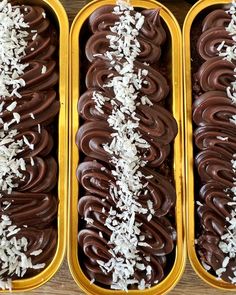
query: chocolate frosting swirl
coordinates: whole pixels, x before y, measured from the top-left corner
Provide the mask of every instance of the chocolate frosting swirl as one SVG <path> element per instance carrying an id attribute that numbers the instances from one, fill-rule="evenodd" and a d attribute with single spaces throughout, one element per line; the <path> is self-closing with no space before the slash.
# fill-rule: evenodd
<path id="1" fill-rule="evenodd" d="M 159 16 L 159 9 L 155 10 L 143 10 L 142 13 L 145 17 L 144 23 L 139 33 L 139 37 L 156 45 L 161 45 L 165 42 L 166 38 L 166 33 L 161 23 L 161 20 Z M 119 16 L 113 13 L 114 5 L 106 5 L 96 9 L 90 16 L 89 19 L 89 24 L 93 33 L 104 31 L 109 32 L 110 36 L 110 27 L 115 25 L 114 24 L 119 20 Z M 132 11 L 131 14 L 132 16 Z"/>
<path id="2" fill-rule="evenodd" d="M 221 237 L 227 233 L 228 221 L 232 218 L 231 213 L 232 208 L 227 204 L 233 201 L 234 193 L 230 190 L 235 186 L 234 173 L 232 163 L 236 150 L 234 117 L 236 113 L 234 105 L 227 94 L 227 89 L 235 79 L 235 63 L 228 61 L 219 56 L 219 51 L 224 52 L 226 49 L 221 45 L 231 46 L 235 43 L 231 36 L 226 29 L 231 20 L 231 16 L 221 9 L 217 9 L 208 14 L 202 23 L 202 31 L 197 41 L 197 52 L 202 59 L 206 60 L 198 70 L 197 74 L 193 75 L 195 100 L 193 104 L 193 121 L 197 125 L 194 134 L 194 139 L 196 147 L 201 151 L 196 154 L 195 161 L 200 182 L 201 187 L 197 199 L 202 203 L 197 207 L 197 212 L 200 222 L 196 234 L 198 238 L 196 247 L 199 258 L 203 264 L 210 266 L 210 272 L 217 275 L 223 264 L 226 255 L 221 249 L 220 244 L 222 241 Z M 234 277 L 235 265 L 236 261 L 231 257 L 224 273 L 222 271 L 221 278 L 230 283 L 230 277 Z"/>
<path id="3" fill-rule="evenodd" d="M 233 155 L 236 151 L 236 137 L 235 131 L 234 133 L 232 129 L 227 128 L 219 127 L 218 128 L 213 125 L 205 125 L 201 127 L 199 127 L 194 131 L 195 143 L 199 150 L 206 150 L 210 149 L 224 155 L 228 158 Z"/>
<path id="4" fill-rule="evenodd" d="M 171 224 L 165 217 L 159 218 L 154 217 L 151 221 L 147 221 L 146 217 L 140 214 L 136 216 L 137 222 L 142 223 L 140 229 L 144 237 L 145 235 L 145 240 L 149 245 L 149 247 L 145 246 L 138 246 L 146 253 L 154 254 L 160 256 L 168 254 L 172 252 L 174 245 L 173 240 L 174 242 L 176 234 Z M 104 203 L 100 199 L 95 197 L 91 199 L 86 196 L 80 199 L 79 206 L 79 212 L 85 219 L 89 218 L 93 220 L 92 224 L 87 225 L 87 227 L 96 229 L 101 231 L 105 235 L 110 236 L 111 234 L 110 230 L 104 225 L 110 208 L 108 203 L 105 207 L 101 205 Z M 102 208 L 106 208 L 104 214 Z M 111 199 L 111 197 L 108 198 Z"/>
<path id="5" fill-rule="evenodd" d="M 57 201 L 54 195 L 44 193 L 14 192 L 10 195 L 4 194 L 3 195 L 0 201 L 0 217 L 5 214 L 9 216 L 15 225 L 19 227 L 26 226 L 32 227 L 36 227 L 40 229 L 46 228 L 53 223 L 57 215 Z M 10 207 L 3 205 L 7 203 L 11 203 Z"/>
<path id="6" fill-rule="evenodd" d="M 112 130 L 106 121 L 102 121 L 98 123 L 95 121 L 84 123 L 80 128 L 77 134 L 76 142 L 77 144 L 85 155 L 107 162 L 111 159 L 109 153 L 104 150 L 103 145 L 106 143 L 111 143 L 112 139 L 111 132 L 112 134 Z M 140 123 L 140 126 L 137 128 L 143 136 L 143 138 L 150 144 L 149 148 L 145 149 L 145 154 L 141 154 L 141 158 L 146 161 L 148 161 L 148 165 L 152 167 L 156 167 L 161 165 L 166 159 L 169 154 L 170 150 L 170 144 L 162 144 L 161 139 L 163 138 L 156 135 L 156 138 L 155 138 L 144 129 Z"/>
<path id="7" fill-rule="evenodd" d="M 112 36 L 116 36 L 116 34 L 109 31 L 103 31 L 99 32 L 99 31 L 90 37 L 86 45 L 85 51 L 87 59 L 91 62 L 95 60 L 99 55 L 106 53 L 109 49 L 109 39 L 106 37 L 110 35 Z M 141 38 L 137 38 L 140 44 L 140 51 L 141 51 L 137 59 L 139 62 L 153 63 L 158 61 L 161 55 L 161 48 L 160 46 L 148 41 L 143 39 L 140 37 Z"/>
<path id="8" fill-rule="evenodd" d="M 138 69 L 148 70 L 148 74 L 145 78 L 148 84 L 143 84 L 139 92 L 143 95 L 147 95 L 149 99 L 153 102 L 158 102 L 166 98 L 169 92 L 169 87 L 166 79 L 161 73 L 156 70 L 137 61 L 135 61 L 134 64 L 135 65 L 134 72 L 138 75 Z M 107 60 L 98 59 L 89 67 L 86 77 L 86 86 L 88 89 L 92 88 L 101 89 L 106 92 L 110 93 L 107 87 L 103 86 L 110 81 L 111 74 L 114 77 L 118 75 L 115 69 L 110 69 L 110 62 Z"/>
<path id="9" fill-rule="evenodd" d="M 17 105 L 14 111 L 20 115 L 20 123 L 13 123 L 10 128 L 17 128 L 17 130 L 28 129 L 41 123 L 44 126 L 49 124 L 54 119 L 58 112 L 60 107 L 60 103 L 57 99 L 57 94 L 54 90 L 50 90 L 38 92 L 25 92 L 22 98 L 17 101 Z M 4 122 L 11 121 L 12 117 L 12 114 L 6 110 L 3 112 L 1 117 Z M 9 98 L 5 100 L 6 106 L 10 105 L 13 99 Z M 31 118 L 33 114 L 34 118 Z"/>
<path id="10" fill-rule="evenodd" d="M 24 160 L 27 169 L 19 172 L 24 176 L 14 179 L 14 183 L 13 191 L 9 193 L 1 191 L 0 208 L 0 216 L 6 215 L 10 217 L 12 224 L 22 229 L 16 235 L 17 239 L 24 237 L 28 242 L 28 247 L 26 252 L 26 256 L 31 258 L 33 264 L 45 264 L 46 267 L 53 259 L 57 245 L 57 215 L 58 201 L 56 196 L 57 192 L 54 188 L 57 184 L 57 162 L 53 157 L 56 153 L 56 149 L 54 145 L 56 142 L 56 127 L 57 123 L 56 116 L 59 112 L 60 104 L 58 98 L 58 58 L 57 54 L 58 48 L 58 33 L 51 16 L 47 17 L 46 12 L 43 7 L 27 5 L 23 5 L 18 1 L 13 0 L 11 5 L 17 5 L 12 8 L 19 7 L 25 22 L 29 25 L 24 30 L 28 32 L 28 36 L 24 39 L 27 43 L 25 54 L 19 62 L 26 66 L 23 73 L 19 78 L 25 80 L 25 86 L 21 87 L 19 91 L 21 97 L 0 97 L 3 104 L 1 115 L 0 128 L 3 128 L 3 123 L 10 123 L 9 130 L 17 130 L 17 134 L 14 139 L 22 142 L 22 151 L 18 153 L 16 157 Z M 24 276 L 29 277 L 35 275 L 43 269 L 39 269 L 28 269 Z M 18 103 L 12 112 L 8 111 L 6 108 L 14 102 Z M 14 119 L 13 112 L 19 115 L 19 120 L 11 121 Z M 31 252 L 41 250 L 37 256 L 31 255 Z M 17 279 L 17 275 L 13 275 L 13 279 Z M 0 270 L 2 266 L 0 262 Z"/>
<path id="11" fill-rule="evenodd" d="M 198 99 L 196 99 L 193 105 L 193 119 L 195 123 L 199 126 L 205 126 L 206 124 L 218 126 L 221 126 L 225 128 L 231 128 L 235 126 L 234 122 L 230 119 L 236 114 L 236 109 L 231 100 L 228 98 L 226 93 L 222 91 L 209 91 L 200 96 Z"/>
<path id="12" fill-rule="evenodd" d="M 204 32 L 212 28 L 223 27 L 227 27 L 231 20 L 230 14 L 229 16 L 224 9 L 216 9 L 208 14 L 205 18 L 202 23 L 202 31 Z"/>
<path id="13" fill-rule="evenodd" d="M 110 49 L 107 36 L 116 34 L 109 29 L 120 19 L 117 14 L 112 13 L 114 6 L 106 5 L 95 10 L 89 17 L 89 24 L 92 34 L 88 38 L 82 52 L 90 63 L 82 67 L 86 70 L 85 88 L 78 102 L 78 110 L 81 120 L 81 124 L 76 136 L 76 143 L 80 150 L 82 160 L 77 169 L 77 177 L 81 187 L 81 191 L 78 206 L 79 215 L 81 219 L 78 237 L 80 261 L 84 272 L 91 280 L 95 279 L 96 283 L 109 288 L 112 283 L 112 273 L 104 274 L 97 261 L 108 262 L 112 256 L 110 251 L 114 245 L 109 243 L 111 231 L 105 224 L 111 208 L 116 208 L 117 213 L 120 213 L 110 192 L 111 186 L 116 186 L 116 180 L 112 172 L 111 156 L 104 150 L 103 145 L 111 142 L 113 131 L 107 121 L 112 112 L 111 100 L 115 98 L 112 87 L 103 86 L 109 83 L 113 77 L 121 76 L 116 69 L 111 68 L 111 61 L 104 57 L 104 53 Z M 136 219 L 141 225 L 140 242 L 147 242 L 150 247 L 144 244 L 137 247 L 141 258 L 140 263 L 151 267 L 151 272 L 147 275 L 146 271 L 135 268 L 134 278 L 140 281 L 145 277 L 145 282 L 152 285 L 162 280 L 166 274 L 167 256 L 174 251 L 176 232 L 172 220 L 176 197 L 171 169 L 169 163 L 168 156 L 170 156 L 171 144 L 177 133 L 177 124 L 171 113 L 164 107 L 170 88 L 163 69 L 158 66 L 162 51 L 161 45 L 166 41 L 166 33 L 162 25 L 158 10 L 143 10 L 142 13 L 145 17 L 144 23 L 139 32 L 138 39 L 140 46 L 140 54 L 134 62 L 134 73 L 143 77 L 145 81 L 141 86 L 138 97 L 139 103 L 134 114 L 139 120 L 138 132 L 151 146 L 145 150 L 140 148 L 138 152 L 140 156 L 148 164 L 140 170 L 144 176 L 142 180 L 144 186 L 137 201 L 147 214 L 137 214 Z M 100 93 L 106 100 L 101 111 L 98 110 L 93 96 L 94 92 Z M 140 99 L 146 95 L 153 105 L 144 105 Z M 153 205 L 153 212 L 150 219 L 150 200 Z M 129 287 L 133 289 L 138 287 L 134 284 Z M 148 178 L 151 174 L 152 178 Z"/>
<path id="14" fill-rule="evenodd" d="M 234 81 L 234 76 L 235 72 L 234 71 L 235 65 L 232 63 L 219 57 L 214 57 L 204 62 L 199 69 L 199 70 L 195 77 L 196 82 L 201 86 L 202 90 L 206 92 L 209 91 L 219 90 L 220 91 L 226 91 L 227 87 L 229 87 L 230 83 Z"/>
<path id="15" fill-rule="evenodd" d="M 218 48 L 223 41 L 225 42 L 224 44 L 228 46 L 233 46 L 234 42 L 231 37 L 229 33 L 225 30 L 225 27 L 214 27 L 209 29 L 202 33 L 202 34 L 198 40 L 197 45 L 197 50 L 199 54 L 203 59 L 207 60 L 218 56 L 219 54 Z"/>
<path id="16" fill-rule="evenodd" d="M 197 155 L 195 160 L 198 171 L 200 177 L 202 182 L 205 183 L 208 181 L 213 180 L 222 184 L 230 188 L 234 186 L 234 173 L 232 169 L 231 159 L 232 160 L 233 159 L 233 155 L 232 154 L 230 159 L 221 154 L 217 152 L 209 150 L 206 150 L 201 152 Z"/>
<path id="17" fill-rule="evenodd" d="M 84 270 L 90 279 L 93 279 L 96 275 L 96 281 L 103 285 L 110 286 L 112 282 L 112 277 L 110 273 L 104 274 L 101 270 L 97 262 L 98 259 L 107 263 L 112 256 L 109 250 L 112 246 L 109 246 L 108 239 L 105 235 L 102 237 L 97 233 L 96 229 L 92 229 L 82 229 L 79 233 L 78 238 L 79 244 L 86 256 L 84 263 Z M 151 273 L 147 277 L 147 282 L 151 284 L 156 281 L 160 281 L 164 276 L 164 270 L 166 258 L 157 256 L 151 254 L 147 256 L 143 253 L 140 263 L 151 266 Z M 145 275 L 146 278 L 146 273 L 140 270 L 135 272 L 135 278 L 139 280 Z M 145 257 L 149 257 L 148 261 Z"/>
<path id="18" fill-rule="evenodd" d="M 227 217 L 230 218 L 230 212 L 228 204 L 228 202 L 232 201 L 232 192 L 227 187 L 220 183 L 219 182 L 211 181 L 206 184 L 201 188 L 199 193 L 201 198 L 209 208 L 213 210 L 219 215 L 223 218 L 226 219 Z"/>
<path id="19" fill-rule="evenodd" d="M 33 265 L 40 264 L 44 264 L 44 262 L 47 267 L 55 253 L 56 244 L 57 238 L 57 231 L 52 227 L 47 228 L 42 230 L 29 227 L 27 228 L 22 228 L 16 235 L 16 239 L 26 238 L 28 242 L 28 246 L 25 255 L 28 257 L 30 257 Z M 41 269 L 28 268 L 24 276 L 25 277 L 31 277 L 39 273 Z M 33 251 L 43 250 L 40 254 L 36 256 L 31 254 Z M 3 274 L 2 277 L 6 279 L 9 279 L 9 274 Z M 18 278 L 14 273 L 11 276 L 12 279 L 16 279 Z M 1 259 L 0 263 L 0 267 L 2 270 L 2 265 L 3 263 Z"/>
<path id="20" fill-rule="evenodd" d="M 32 60 L 48 60 L 52 58 L 56 51 L 58 44 L 58 35 L 56 30 L 50 22 L 48 18 L 44 17 L 45 12 L 43 8 L 36 6 L 23 5 L 21 8 L 25 20 L 29 25 L 29 29 L 27 30 L 29 34 L 27 38 L 28 44 L 26 50 L 25 49 L 26 55 L 20 60 L 25 63 Z"/>
<path id="21" fill-rule="evenodd" d="M 33 161 L 35 162 L 32 166 L 30 158 L 25 158 L 26 167 L 26 171 L 22 171 L 24 177 L 16 180 L 18 184 L 17 191 L 28 191 L 37 193 L 42 192 L 49 192 L 55 187 L 57 179 L 57 166 L 56 162 L 53 157 L 49 157 L 43 159 L 39 157 L 34 157 Z"/>
<path id="22" fill-rule="evenodd" d="M 151 141 L 152 139 L 163 145 L 169 144 L 174 139 L 177 134 L 178 129 L 177 124 L 173 116 L 170 111 L 163 107 L 155 104 L 151 107 L 147 105 L 140 104 L 137 108 L 136 112 L 136 116 L 139 120 L 139 125 L 138 130 L 146 140 Z M 93 98 L 93 94 L 94 90 L 88 90 L 81 96 L 78 102 L 78 110 L 82 118 L 87 121 L 96 121 L 96 125 L 99 124 L 97 121 L 107 121 L 109 115 L 111 115 L 112 107 L 109 101 L 105 102 L 103 109 L 104 114 L 100 112 L 96 109 L 96 105 Z M 147 135 L 151 139 L 146 139 Z"/>
<path id="23" fill-rule="evenodd" d="M 23 75 L 18 78 L 20 78 L 24 80 L 26 84 L 23 89 L 24 93 L 26 91 L 34 91 L 36 92 L 49 89 L 56 85 L 58 82 L 58 74 L 56 70 L 56 62 L 53 60 L 46 61 L 38 60 L 28 61 L 28 66 L 27 66 Z M 45 66 L 45 73 L 43 73 L 43 69 Z"/>
<path id="24" fill-rule="evenodd" d="M 144 208 L 148 208 L 147 201 L 150 200 L 153 202 L 153 207 L 155 212 L 155 216 L 164 216 L 174 207 L 175 203 L 175 191 L 173 186 L 167 178 L 158 173 L 144 167 L 142 173 L 147 176 L 151 175 L 153 176 L 149 181 L 142 194 L 141 193 L 140 202 Z M 79 166 L 77 172 L 77 176 L 81 184 L 84 188 L 87 193 L 92 194 L 95 198 L 100 198 L 101 206 L 103 202 L 102 199 L 105 198 L 112 204 L 112 197 L 110 196 L 109 189 L 110 185 L 115 185 L 115 179 L 107 165 L 104 165 L 96 161 L 83 161 Z M 79 200 L 79 209 L 80 207 L 80 202 L 84 202 Z M 83 216 L 82 212 L 78 212 Z M 147 191 L 146 194 L 144 192 Z"/>
<path id="25" fill-rule="evenodd" d="M 15 137 L 16 140 L 22 140 L 23 142 L 23 137 L 27 138 L 29 144 L 34 146 L 34 147 L 33 151 L 29 146 L 25 144 L 22 152 L 18 153 L 18 157 L 26 157 L 28 158 L 37 156 L 46 157 L 51 151 L 53 147 L 53 140 L 52 136 L 49 132 L 49 131 L 44 128 L 41 128 L 40 133 L 35 127 L 34 129 L 28 130 L 22 130 L 24 131 L 18 133 Z"/>
<path id="26" fill-rule="evenodd" d="M 28 240 L 28 245 L 26 253 L 25 253 L 27 257 L 31 257 L 32 262 L 34 265 L 37 264 L 45 263 L 45 266 L 48 266 L 55 254 L 57 243 L 57 230 L 53 227 L 49 227 L 45 229 L 38 229 L 29 227 L 27 228 L 23 228 L 16 234 L 16 238 L 18 239 L 24 237 Z M 28 269 L 26 273 L 25 277 L 30 277 L 37 274 L 37 273 L 41 272 L 41 269 Z M 38 250 L 42 250 L 42 251 L 39 255 L 35 256 L 31 256 L 30 253 L 31 253 Z"/>
<path id="27" fill-rule="evenodd" d="M 225 257 L 225 254 L 219 249 L 220 236 L 214 233 L 208 232 L 209 231 L 204 231 L 200 238 L 198 239 L 198 243 L 200 248 L 199 250 L 200 260 L 205 263 L 211 266 L 214 271 L 216 271 L 221 268 Z M 228 264 L 227 267 L 226 271 L 222 273 L 221 278 L 226 281 L 230 282 L 229 277 L 233 277 L 234 276 L 235 266 L 235 259 L 231 259 Z"/>

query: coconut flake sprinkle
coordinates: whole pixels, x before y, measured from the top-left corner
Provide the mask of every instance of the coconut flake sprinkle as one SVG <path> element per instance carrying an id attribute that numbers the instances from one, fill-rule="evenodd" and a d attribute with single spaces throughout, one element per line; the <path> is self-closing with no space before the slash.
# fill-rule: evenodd
<path id="1" fill-rule="evenodd" d="M 11 119 L 5 122 L 1 116 L 0 119 L 0 193 L 11 194 L 12 190 L 18 186 L 16 179 L 23 179 L 26 168 L 26 164 L 23 158 L 18 156 L 27 146 L 31 149 L 35 149 L 32 143 L 31 145 L 26 137 L 16 139 L 19 133 L 16 129 L 10 128 L 14 123 L 18 124 L 21 119 L 20 114 L 14 111 L 17 107 L 17 99 L 21 99 L 20 89 L 25 86 L 25 82 L 21 77 L 28 64 L 21 63 L 21 59 L 26 55 L 25 51 L 28 44 L 27 39 L 29 33 L 25 30 L 30 26 L 24 21 L 24 17 L 20 10 L 20 6 L 13 6 L 6 0 L 0 1 L 0 113 L 8 111 L 11 115 Z M 3 205 L 4 214 L 0 218 L 0 288 L 4 290 L 7 289 L 12 290 L 12 285 L 11 276 L 23 277 L 28 268 L 40 269 L 45 267 L 45 264 L 39 264 L 33 265 L 30 257 L 26 256 L 28 245 L 26 237 L 16 238 L 21 229 L 14 225 L 7 214 L 7 209 L 11 206 L 11 202 L 5 201 Z M 43 251 L 39 249 L 29 255 L 38 255 Z M 6 103 L 5 99 L 11 97 L 10 105 Z"/>
<path id="2" fill-rule="evenodd" d="M 15 274 L 19 277 L 21 277 L 26 273 L 27 269 L 33 268 L 34 269 L 42 268 L 46 265 L 41 264 L 37 264 L 33 265 L 31 259 L 26 256 L 26 252 L 28 247 L 28 240 L 24 237 L 16 238 L 16 234 L 22 230 L 16 226 L 12 224 L 12 222 L 8 216 L 2 214 L 0 221 L 0 262 L 1 266 L 0 275 L 0 287 L 3 289 L 10 289 L 11 291 L 12 286 L 11 279 L 5 279 L 6 276 L 9 277 Z M 31 255 L 38 255 L 42 252 L 38 249 L 37 253 L 31 253 Z"/>
<path id="3" fill-rule="evenodd" d="M 111 68 L 115 69 L 117 73 L 116 77 L 110 76 L 109 82 L 103 87 L 108 87 L 112 89 L 114 93 L 114 97 L 110 102 L 113 106 L 112 112 L 107 120 L 109 125 L 113 130 L 111 143 L 104 144 L 103 148 L 111 157 L 111 162 L 114 168 L 111 172 L 116 181 L 116 186 L 110 186 L 110 194 L 116 205 L 115 209 L 111 207 L 107 218 L 104 225 L 111 230 L 111 234 L 109 244 L 112 244 L 112 258 L 107 262 L 97 261 L 101 269 L 105 274 L 112 273 L 112 281 L 111 288 L 118 290 L 128 290 L 130 285 L 137 284 L 139 289 L 147 288 L 151 285 L 146 283 L 144 279 L 140 281 L 134 277 L 135 270 L 143 268 L 149 274 L 151 271 L 150 267 L 140 263 L 142 257 L 138 250 L 138 246 L 151 247 L 140 238 L 140 228 L 142 224 L 138 223 L 136 219 L 137 214 L 147 215 L 147 219 L 151 220 L 153 212 L 153 205 L 150 201 L 147 208 L 143 208 L 138 201 L 138 198 L 144 188 L 143 183 L 147 183 L 146 177 L 142 173 L 140 168 L 144 167 L 146 163 L 142 159 L 138 149 L 145 149 L 149 148 L 148 142 L 143 138 L 137 129 L 139 125 L 139 120 L 136 115 L 136 108 L 139 103 L 153 105 L 147 97 L 140 98 L 138 95 L 141 88 L 149 71 L 139 69 L 137 73 L 134 68 L 134 62 L 140 52 L 140 45 L 137 37 L 144 22 L 144 16 L 138 12 L 134 13 L 133 8 L 128 1 L 117 1 L 117 5 L 114 9 L 113 13 L 119 15 L 119 20 L 109 29 L 114 34 L 106 36 L 109 41 L 111 50 L 104 53 L 103 57 L 111 62 Z M 103 113 L 102 109 L 104 104 L 108 99 L 99 92 L 94 92 L 93 96 L 98 112 Z"/>
<path id="4" fill-rule="evenodd" d="M 25 86 L 25 81 L 19 77 L 23 74 L 25 69 L 29 64 L 23 64 L 19 61 L 25 54 L 25 52 L 27 45 L 26 37 L 29 35 L 25 29 L 30 26 L 24 21 L 24 18 L 20 11 L 19 7 L 14 7 L 6 0 L 0 1 L 0 97 L 7 97 L 14 96 L 21 97 L 18 91 L 20 88 Z"/>

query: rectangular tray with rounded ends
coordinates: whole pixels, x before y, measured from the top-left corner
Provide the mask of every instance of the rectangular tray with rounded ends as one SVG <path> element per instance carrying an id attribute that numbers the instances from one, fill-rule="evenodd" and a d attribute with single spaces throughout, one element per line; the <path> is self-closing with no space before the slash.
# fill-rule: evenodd
<path id="1" fill-rule="evenodd" d="M 59 31 L 59 52 L 58 56 L 59 62 L 59 79 L 58 94 L 60 101 L 60 108 L 58 120 L 58 145 L 57 152 L 58 156 L 57 160 L 58 164 L 58 184 L 57 188 L 58 194 L 58 205 L 57 228 L 58 232 L 57 247 L 55 254 L 50 264 L 41 272 L 32 278 L 13 280 L 12 285 L 13 288 L 11 292 L 25 292 L 37 288 L 45 283 L 52 278 L 59 268 L 65 256 L 66 244 L 67 216 L 67 206 L 68 184 L 68 104 L 68 53 L 69 47 L 68 43 L 69 33 L 69 22 L 65 11 L 59 0 L 21 0 L 17 3 L 23 4 L 38 5 L 44 8 L 49 12 L 55 22 L 57 23 Z M 0 292 L 6 292 L 6 290 L 4 291 L 0 290 Z"/>
<path id="2" fill-rule="evenodd" d="M 176 203 L 176 216 L 177 242 L 173 267 L 167 277 L 157 285 L 149 289 L 143 290 L 131 290 L 127 292 L 130 294 L 164 294 L 174 287 L 180 278 L 183 272 L 185 264 L 185 243 L 183 229 L 183 200 L 184 192 L 182 183 L 183 181 L 183 169 L 184 167 L 182 143 L 183 145 L 182 105 L 183 101 L 182 84 L 182 73 L 181 34 L 179 26 L 173 15 L 161 4 L 152 0 L 134 0 L 130 2 L 134 7 L 148 9 L 160 8 L 160 14 L 169 30 L 171 45 L 169 55 L 172 62 L 169 66 L 171 74 L 172 88 L 172 110 L 178 125 L 179 131 L 174 143 L 174 174 L 177 198 Z M 77 15 L 73 23 L 70 34 L 70 123 L 69 131 L 70 133 L 70 145 L 69 150 L 70 158 L 69 185 L 70 183 L 69 212 L 68 243 L 68 261 L 71 272 L 76 282 L 86 294 L 101 295 L 127 294 L 125 291 L 115 291 L 99 287 L 91 283 L 81 269 L 78 258 L 78 244 L 77 240 L 78 230 L 78 212 L 77 208 L 79 189 L 78 182 L 76 176 L 76 170 L 79 160 L 79 154 L 78 149 L 75 143 L 75 138 L 79 125 L 79 118 L 77 109 L 77 105 L 80 92 L 80 86 L 78 81 L 80 80 L 79 39 L 79 34 L 84 23 L 92 12 L 99 7 L 109 4 L 115 4 L 115 0 L 104 0 L 98 1 L 96 0 L 85 6 Z"/>
<path id="3" fill-rule="evenodd" d="M 185 143 L 186 187 L 186 214 L 187 236 L 187 245 L 188 255 L 192 266 L 197 274 L 207 283 L 216 288 L 224 290 L 236 291 L 236 286 L 218 279 L 204 269 L 197 256 L 195 248 L 195 213 L 194 182 L 194 168 L 193 145 L 192 110 L 192 94 L 191 51 L 190 43 L 191 41 L 191 28 L 193 23 L 196 18 L 204 9 L 212 7 L 218 8 L 230 3 L 230 0 L 204 0 L 196 3 L 189 12 L 185 20 L 183 30 L 184 74 L 184 90 L 185 96 L 184 100 L 185 126 Z"/>

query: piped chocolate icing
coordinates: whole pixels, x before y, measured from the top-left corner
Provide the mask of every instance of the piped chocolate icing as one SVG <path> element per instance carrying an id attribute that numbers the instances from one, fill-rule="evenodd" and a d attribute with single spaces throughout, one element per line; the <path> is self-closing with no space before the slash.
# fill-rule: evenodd
<path id="1" fill-rule="evenodd" d="M 196 226 L 196 248 L 200 261 L 207 271 L 229 283 L 236 284 L 236 276 L 235 269 L 236 265 L 234 245 L 235 237 L 234 215 L 235 209 L 235 173 L 234 162 L 236 150 L 235 139 L 236 134 L 235 123 L 236 108 L 231 91 L 234 92 L 235 74 L 235 55 L 231 53 L 235 45 L 235 35 L 232 31 L 232 26 L 235 15 L 235 4 L 233 3 L 229 11 L 217 9 L 207 13 L 201 24 L 201 29 L 194 45 L 197 53 L 193 55 L 193 67 L 197 70 L 196 58 L 199 62 L 197 72 L 193 73 L 193 94 L 194 98 L 193 105 L 194 139 L 195 149 L 195 198 L 197 202 L 197 222 L 200 226 Z"/>
<path id="2" fill-rule="evenodd" d="M 56 224 L 58 202 L 56 190 L 58 170 L 56 158 L 57 134 L 57 121 L 56 117 L 59 111 L 60 105 L 58 98 L 58 31 L 47 11 L 41 7 L 33 5 L 23 5 L 14 0 L 12 4 L 2 1 L 0 10 L 3 16 L 3 23 L 7 39 L 9 34 L 16 38 L 16 47 L 8 56 L 12 54 L 18 74 L 11 74 L 15 71 L 9 70 L 9 84 L 4 80 L 6 76 L 1 77 L 0 81 L 5 88 L 4 92 L 0 92 L 0 128 L 1 158 L 5 151 L 11 151 L 14 164 L 7 155 L 7 163 L 9 171 L 4 171 L 1 165 L 0 215 L 1 241 L 7 240 L 8 245 L 7 259 L 0 257 L 0 266 L 1 274 L 0 278 L 1 288 L 12 289 L 10 280 L 22 277 L 30 277 L 38 273 L 51 262 L 55 253 L 57 244 L 57 222 Z M 7 76 L 6 56 L 3 48 L 2 52 L 0 73 Z M 18 245 L 18 253 L 8 257 L 11 249 L 14 253 L 14 245 Z M 19 26 L 15 29 L 14 19 L 18 19 Z M 13 268 L 11 259 L 15 259 L 15 265 Z M 1 253 L 5 253 L 4 246 Z M 16 243 L 11 244 L 14 238 Z M 0 46 L 5 46 L 3 41 Z M 16 86 L 19 81 L 20 87 Z"/>
<path id="3" fill-rule="evenodd" d="M 140 225 L 137 229 L 139 233 L 137 250 L 138 260 L 133 268 L 134 272 L 124 284 L 119 285 L 120 279 L 114 280 L 115 267 L 112 272 L 103 270 L 112 262 L 115 244 L 110 240 L 113 235 L 112 225 L 108 226 L 108 221 L 114 210 L 114 227 L 116 222 L 123 222 L 121 217 L 125 210 L 119 207 L 112 191 L 115 187 L 119 188 L 116 175 L 114 171 L 116 165 L 112 154 L 109 150 L 115 135 L 109 120 L 112 116 L 114 111 L 114 105 L 121 107 L 123 103 L 116 98 L 114 87 L 105 86 L 121 75 L 118 69 L 112 66 L 112 59 L 107 58 L 106 53 L 111 49 L 109 38 L 117 38 L 117 32 L 111 28 L 122 21 L 119 14 L 113 13 L 118 8 L 108 5 L 97 9 L 89 16 L 88 23 L 90 34 L 85 45 L 80 48 L 89 62 L 87 67 L 83 66 L 85 73 L 84 81 L 81 80 L 81 88 L 85 84 L 85 89 L 78 101 L 78 109 L 81 124 L 76 136 L 76 142 L 80 151 L 80 163 L 77 170 L 77 177 L 80 184 L 80 193 L 78 208 L 80 220 L 78 232 L 79 256 L 80 263 L 84 272 L 92 282 L 106 288 L 131 289 L 144 288 L 155 284 L 162 280 L 169 272 L 174 259 L 173 252 L 175 248 L 176 234 L 174 218 L 174 211 L 176 196 L 172 172 L 172 143 L 178 131 L 177 124 L 172 114 L 165 105 L 169 100 L 170 84 L 165 74 L 159 66 L 159 62 L 162 57 L 162 51 L 167 35 L 162 23 L 158 10 L 142 10 L 140 15 L 144 16 L 144 21 L 137 35 L 137 41 L 140 45 L 140 51 L 133 63 L 133 75 L 140 75 L 142 70 L 145 76 L 144 82 L 140 84 L 135 111 L 133 112 L 139 123 L 136 129 L 144 141 L 144 147 L 138 149 L 139 160 L 146 163 L 139 170 L 143 176 L 139 185 L 141 189 L 137 201 L 138 206 L 146 213 L 135 213 L 135 222 Z M 120 60 L 116 60 L 115 64 L 122 67 L 128 58 L 123 56 Z M 135 18 L 137 12 L 128 8 L 126 13 Z M 122 261 L 125 257 L 117 251 L 115 255 L 118 260 Z M 102 106 L 97 102 L 102 99 Z M 132 243 L 131 239 L 126 242 Z"/>

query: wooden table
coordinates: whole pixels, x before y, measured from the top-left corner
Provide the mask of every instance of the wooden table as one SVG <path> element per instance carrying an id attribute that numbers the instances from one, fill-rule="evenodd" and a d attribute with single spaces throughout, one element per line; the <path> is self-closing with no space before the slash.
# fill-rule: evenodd
<path id="1" fill-rule="evenodd" d="M 84 294 L 75 283 L 72 278 L 69 272 L 68 266 L 65 260 L 63 264 L 59 271 L 52 280 L 43 286 L 34 291 L 27 293 L 30 295 L 40 295 L 44 294 L 49 295 L 55 294 L 56 295 L 80 295 Z M 209 286 L 202 281 L 198 277 L 194 272 L 188 262 L 186 266 L 186 269 L 182 278 L 178 284 L 169 294 L 176 295 L 186 295 L 184 294 L 199 295 L 201 294 L 206 295 L 212 294 L 217 295 L 222 295 L 227 294 L 227 292 L 219 291 Z M 159 0 L 162 2 L 168 7 L 169 7 L 178 19 L 181 25 L 187 12 L 191 6 L 190 4 L 183 0 L 167 0 L 163 1 Z M 61 0 L 65 7 L 69 17 L 70 23 L 72 22 L 79 9 L 83 7 L 86 3 L 86 1 L 78 0 Z M 18 293 L 19 295 L 24 293 Z"/>

